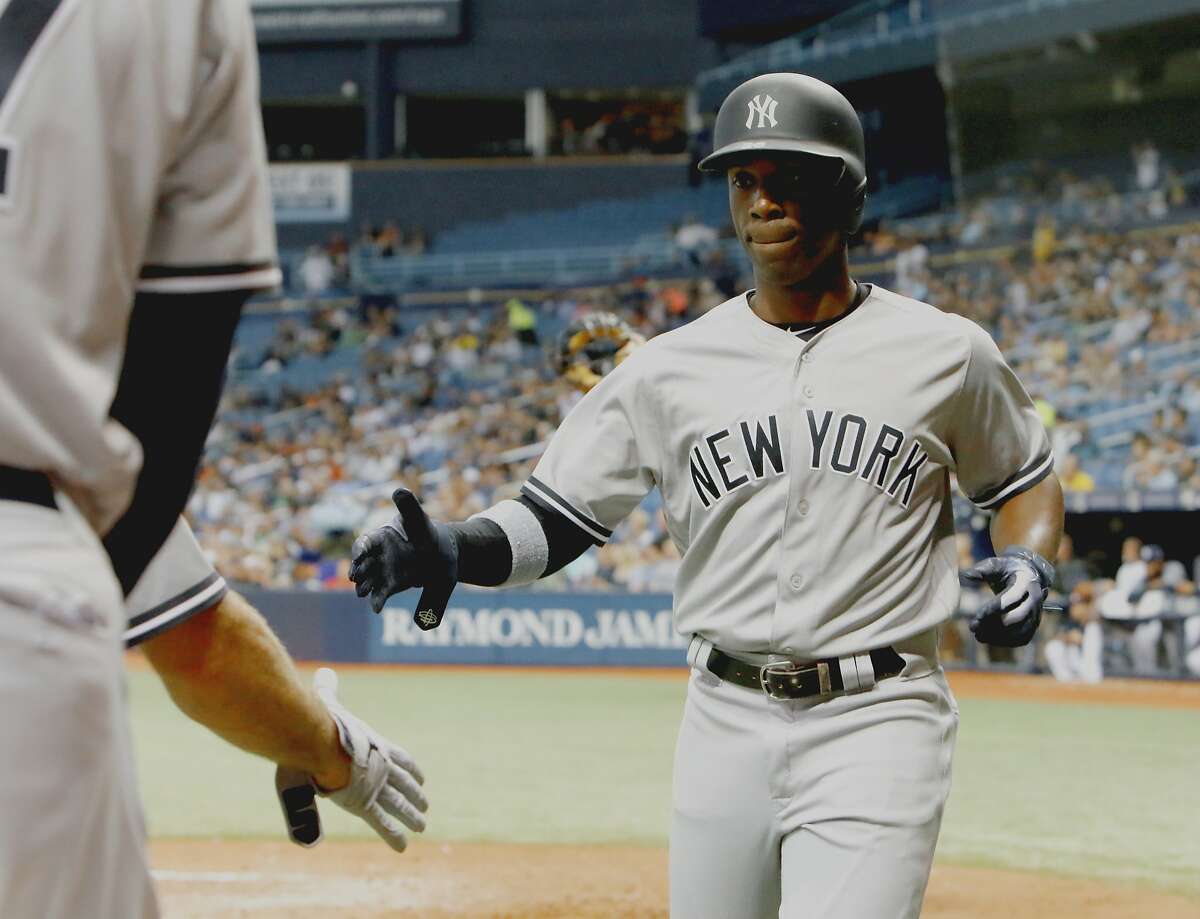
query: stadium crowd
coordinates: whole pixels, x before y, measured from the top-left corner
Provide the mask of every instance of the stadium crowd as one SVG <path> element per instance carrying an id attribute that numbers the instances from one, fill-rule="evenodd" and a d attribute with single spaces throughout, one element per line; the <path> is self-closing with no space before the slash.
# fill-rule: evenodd
<path id="1" fill-rule="evenodd" d="M 634 101 L 589 104 L 566 99 L 556 101 L 555 126 L 549 139 L 550 152 L 563 156 L 609 154 L 676 154 L 684 151 L 688 140 L 683 124 L 682 106 L 679 102 L 657 101 Z"/>

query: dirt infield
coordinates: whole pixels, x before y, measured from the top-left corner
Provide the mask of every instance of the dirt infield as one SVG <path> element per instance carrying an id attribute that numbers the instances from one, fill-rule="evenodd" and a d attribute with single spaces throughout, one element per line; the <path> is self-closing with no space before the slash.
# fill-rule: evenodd
<path id="1" fill-rule="evenodd" d="M 469 919 L 666 919 L 666 854 L 663 850 L 626 847 L 477 844 L 417 845 L 400 857 L 374 842 L 324 841 L 316 850 L 304 851 L 285 843 L 217 840 L 168 840 L 150 846 L 166 917 L 174 919 L 274 919 L 310 915 L 339 919 Z M 1061 919 L 1133 919 L 1147 915 L 1160 919 L 1194 919 L 1200 908 L 1198 901 L 1144 889 L 1029 873 L 939 865 L 934 869 L 923 915 L 929 919 Z"/>
<path id="2" fill-rule="evenodd" d="M 949 681 L 956 697 L 972 699 L 991 699 L 1062 704 L 1078 703 L 1087 704 L 1144 706 L 1158 708 L 1200 710 L 1200 681 L 1133 679 L 1111 679 L 1095 685 L 1058 683 L 1050 677 L 1021 674 L 1004 674 L 976 671 L 950 671 Z"/>

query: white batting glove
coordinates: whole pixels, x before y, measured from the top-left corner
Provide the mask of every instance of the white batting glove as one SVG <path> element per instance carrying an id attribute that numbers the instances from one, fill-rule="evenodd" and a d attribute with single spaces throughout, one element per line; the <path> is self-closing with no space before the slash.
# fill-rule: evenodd
<path id="1" fill-rule="evenodd" d="M 420 787 L 425 777 L 406 751 L 392 743 L 347 710 L 337 698 L 338 679 L 333 669 L 319 668 L 314 677 L 314 688 L 334 719 L 342 747 L 352 760 L 350 782 L 343 788 L 330 792 L 317 788 L 309 776 L 279 767 L 276 783 L 292 840 L 303 846 L 315 845 L 321 838 L 320 822 L 312 796 L 313 790 L 366 822 L 394 851 L 403 852 L 408 842 L 403 827 L 421 833 L 427 825 L 423 816 L 429 804 Z"/>

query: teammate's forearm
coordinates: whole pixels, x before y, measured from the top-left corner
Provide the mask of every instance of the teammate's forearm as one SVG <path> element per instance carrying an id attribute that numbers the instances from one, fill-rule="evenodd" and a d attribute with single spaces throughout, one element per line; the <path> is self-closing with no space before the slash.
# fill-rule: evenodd
<path id="1" fill-rule="evenodd" d="M 1001 507 L 992 520 L 990 532 L 994 549 L 999 552 L 1009 546 L 1023 546 L 1032 550 L 1051 562 L 1055 559 L 1063 530 L 1064 508 L 1063 494 L 1057 476 L 1050 474 L 1029 490 L 1012 498 Z"/>
<path id="2" fill-rule="evenodd" d="M 185 714 L 236 746 L 273 761 L 312 774 L 319 785 L 330 790 L 342 787 L 349 779 L 349 761 L 339 744 L 336 727 L 326 708 L 301 679 L 289 655 L 260 614 L 232 589 L 218 605 L 147 641 L 142 648 L 176 704 Z"/>

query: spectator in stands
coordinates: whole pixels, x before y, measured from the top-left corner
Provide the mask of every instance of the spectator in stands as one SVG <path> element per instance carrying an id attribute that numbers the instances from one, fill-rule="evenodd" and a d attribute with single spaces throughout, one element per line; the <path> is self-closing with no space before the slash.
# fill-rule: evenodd
<path id="1" fill-rule="evenodd" d="M 1055 407 L 1052 403 L 1039 393 L 1032 393 L 1031 395 L 1034 406 L 1043 425 L 1048 432 L 1052 432 L 1056 425 L 1057 419 L 1057 411 Z"/>
<path id="2" fill-rule="evenodd" d="M 1180 405 L 1172 405 L 1167 407 L 1163 414 L 1161 429 L 1163 437 L 1177 440 L 1183 447 L 1192 447 L 1196 445 L 1196 440 L 1190 420 L 1188 411 Z"/>
<path id="3" fill-rule="evenodd" d="M 988 236 L 991 229 L 991 223 L 987 208 L 978 205 L 971 210 L 958 235 L 959 244 L 965 247 L 971 247 L 979 244 Z"/>
<path id="4" fill-rule="evenodd" d="M 1054 425 L 1049 431 L 1053 452 L 1057 462 L 1065 462 L 1068 456 L 1075 455 L 1078 461 L 1094 458 L 1093 445 L 1089 437 L 1089 430 L 1087 422 L 1080 420 L 1073 420 L 1061 413 L 1056 412 Z M 1060 391 L 1070 394 L 1075 390 L 1073 384 L 1066 383 L 1059 386 Z"/>
<path id="5" fill-rule="evenodd" d="M 1162 460 L 1161 453 L 1153 447 L 1151 439 L 1146 433 L 1138 431 L 1134 434 L 1130 444 L 1129 461 L 1122 474 L 1122 487 L 1127 490 L 1141 489 L 1146 490 L 1158 490 L 1164 487 L 1174 487 L 1177 483 L 1169 473 Z"/>
<path id="6" fill-rule="evenodd" d="M 910 234 L 901 238 L 899 245 L 899 251 L 895 258 L 895 284 L 897 292 L 918 299 L 923 299 L 927 290 L 927 268 L 929 257 L 929 249 L 914 235 Z"/>
<path id="7" fill-rule="evenodd" d="M 332 233 L 325 248 L 333 265 L 333 285 L 348 289 L 350 285 L 350 246 L 343 233 Z"/>
<path id="8" fill-rule="evenodd" d="M 1054 256 L 1057 246 L 1057 230 L 1054 219 L 1049 214 L 1044 214 L 1037 219 L 1031 242 L 1031 252 L 1035 264 L 1042 264 L 1047 262 Z"/>
<path id="9" fill-rule="evenodd" d="M 1143 339 L 1154 318 L 1149 310 L 1130 304 L 1119 309 L 1118 318 L 1112 327 L 1106 343 L 1110 355 L 1119 354 Z"/>
<path id="10" fill-rule="evenodd" d="M 1088 493 L 1095 490 L 1095 482 L 1091 475 L 1080 466 L 1078 457 L 1072 453 L 1068 453 L 1063 458 L 1059 472 L 1060 479 L 1064 492 L 1075 493 Z"/>
<path id="11" fill-rule="evenodd" d="M 674 234 L 674 246 L 696 267 L 700 267 L 718 244 L 718 234 L 716 230 L 700 221 L 695 215 L 687 215 Z"/>
<path id="12" fill-rule="evenodd" d="M 320 246 L 314 245 L 308 248 L 300 267 L 301 282 L 306 295 L 315 297 L 327 293 L 333 282 L 335 271 L 333 261 L 327 251 Z"/>
<path id="13" fill-rule="evenodd" d="M 1200 464 L 1194 454 L 1187 454 L 1180 459 L 1176 472 L 1180 489 L 1192 492 L 1200 492 Z"/>
<path id="14" fill-rule="evenodd" d="M 559 120 L 558 131 L 553 144 L 554 152 L 560 155 L 569 156 L 576 154 L 580 149 L 580 136 L 573 118 L 566 117 Z"/>
<path id="15" fill-rule="evenodd" d="M 1177 170 L 1172 167 L 1168 166 L 1165 171 L 1164 181 L 1167 207 L 1171 210 L 1177 210 L 1187 207 L 1191 201 L 1188 189 Z"/>
<path id="16" fill-rule="evenodd" d="M 392 257 L 398 253 L 403 243 L 403 238 L 396 220 L 387 220 L 375 236 L 373 242 L 375 254 L 382 257 Z"/>
<path id="17" fill-rule="evenodd" d="M 1200 416 L 1200 377 L 1183 370 L 1183 379 L 1176 393 L 1176 399 L 1181 408 L 1190 415 Z"/>
<path id="18" fill-rule="evenodd" d="M 585 152 L 594 153 L 619 152 L 617 147 L 618 141 L 615 128 L 617 119 L 616 114 L 612 112 L 607 112 L 582 131 L 582 148 Z"/>
<path id="19" fill-rule="evenodd" d="M 1152 141 L 1148 139 L 1133 146 L 1131 153 L 1134 165 L 1134 185 L 1140 191 L 1148 191 L 1158 186 L 1160 177 L 1159 173 L 1161 157 L 1158 149 Z"/>
<path id="20" fill-rule="evenodd" d="M 536 347 L 539 342 L 537 331 L 537 316 L 520 298 L 513 297 L 506 302 L 508 326 L 517 340 L 526 346 Z"/>

